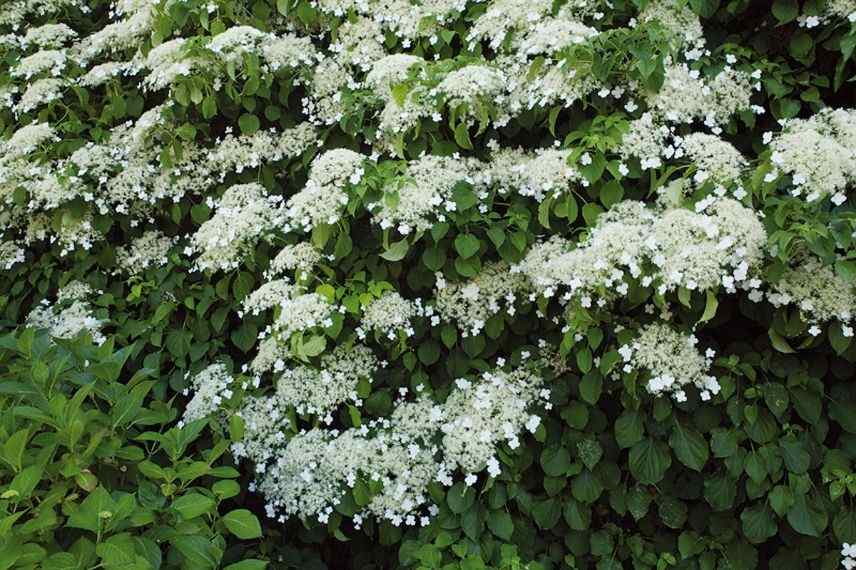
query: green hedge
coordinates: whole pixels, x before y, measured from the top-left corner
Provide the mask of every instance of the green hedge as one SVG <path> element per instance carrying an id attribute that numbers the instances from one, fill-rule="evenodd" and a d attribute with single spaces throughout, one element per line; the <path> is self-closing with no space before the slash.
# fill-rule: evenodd
<path id="1" fill-rule="evenodd" d="M 666 569 L 836 568 L 856 565 L 856 395 L 853 388 L 856 234 L 856 112 L 853 89 L 856 5 L 852 0 L 254 0 L 9 0 L 0 7 L 0 494 L 0 568 L 221 568 Z"/>

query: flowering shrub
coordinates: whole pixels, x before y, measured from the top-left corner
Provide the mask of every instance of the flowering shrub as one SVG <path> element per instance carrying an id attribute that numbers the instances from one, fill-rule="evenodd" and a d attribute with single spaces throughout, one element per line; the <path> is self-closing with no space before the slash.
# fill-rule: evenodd
<path id="1" fill-rule="evenodd" d="M 0 7 L 0 306 L 4 331 L 0 430 L 0 561 L 2 567 L 277 568 L 438 568 L 451 569 L 856 567 L 856 404 L 853 330 L 856 307 L 856 109 L 853 89 L 856 5 L 852 0 L 120 0 L 9 0 Z M 66 400 L 87 411 L 93 443 L 61 450 Z M 128 517 L 102 517 L 77 524 L 110 501 Z M 147 378 L 121 376 L 111 350 Z M 189 433 L 180 454 L 168 450 Z"/>

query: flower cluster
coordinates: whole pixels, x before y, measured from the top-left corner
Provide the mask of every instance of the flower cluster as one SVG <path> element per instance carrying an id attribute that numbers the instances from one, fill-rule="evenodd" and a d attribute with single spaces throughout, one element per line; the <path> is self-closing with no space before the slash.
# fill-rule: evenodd
<path id="1" fill-rule="evenodd" d="M 358 527 L 367 515 L 389 521 L 395 525 L 425 525 L 438 510 L 431 502 L 427 486 L 434 481 L 451 486 L 454 471 L 462 471 L 467 484 L 472 484 L 480 471 L 486 469 L 492 477 L 501 473 L 495 450 L 502 441 L 513 448 L 519 445 L 518 433 L 525 428 L 534 432 L 540 424 L 540 417 L 531 412 L 537 404 L 549 406 L 549 390 L 543 389 L 541 380 L 526 369 L 492 371 L 475 380 L 460 379 L 444 404 L 437 404 L 429 398 L 398 402 L 393 414 L 344 431 L 317 428 L 297 433 L 290 438 L 264 417 L 264 411 L 275 410 L 279 417 L 292 396 L 317 382 L 324 373 L 302 368 L 293 374 L 283 375 L 275 395 L 266 399 L 251 398 L 240 413 L 248 428 L 242 441 L 234 445 L 233 454 L 254 461 L 257 477 L 253 487 L 266 496 L 268 516 L 312 518 L 325 523 L 347 491 L 359 485 L 379 484 L 364 509 L 353 517 Z M 347 366 L 329 372 L 328 383 L 341 393 L 340 382 L 349 375 L 369 373 L 368 361 L 364 360 L 358 365 L 346 361 Z"/>
<path id="2" fill-rule="evenodd" d="M 487 167 L 475 177 L 479 184 L 489 187 L 493 186 L 503 193 L 515 192 L 523 196 L 530 197 L 539 202 L 550 196 L 557 196 L 566 191 L 573 185 L 584 185 L 588 184 L 577 169 L 570 163 L 571 153 L 570 149 L 549 148 L 537 150 L 533 153 L 528 153 L 521 149 L 495 148 Z M 590 163 L 590 157 L 583 155 L 581 164 Z"/>
<path id="3" fill-rule="evenodd" d="M 509 315 L 514 315 L 516 311 L 516 304 L 522 294 L 528 290 L 526 279 L 518 272 L 511 271 L 508 265 L 502 262 L 487 264 L 477 276 L 469 280 L 457 283 L 448 283 L 439 274 L 435 294 L 435 307 L 440 317 L 447 320 L 456 322 L 464 336 L 477 335 L 483 330 L 489 319 L 504 312 Z"/>
<path id="4" fill-rule="evenodd" d="M 384 191 L 385 195 L 383 200 L 370 206 L 374 212 L 374 220 L 383 229 L 394 228 L 404 235 L 429 229 L 435 221 L 445 221 L 445 212 L 454 212 L 457 207 L 453 197 L 453 190 L 458 182 L 472 182 L 471 171 L 476 163 L 465 159 L 432 155 L 426 155 L 408 163 L 404 176 L 390 180 Z"/>
<path id="5" fill-rule="evenodd" d="M 171 238 L 156 230 L 149 230 L 126 246 L 120 246 L 116 252 L 117 263 L 121 271 L 129 275 L 136 275 L 150 268 L 160 267 L 168 263 L 168 254 L 176 242 L 175 238 Z"/>
<path id="6" fill-rule="evenodd" d="M 322 253 L 308 242 L 300 242 L 295 244 L 285 246 L 276 256 L 272 261 L 269 271 L 270 275 L 279 275 L 287 271 L 296 272 L 310 272 L 322 259 Z"/>
<path id="7" fill-rule="evenodd" d="M 211 271 L 232 269 L 238 266 L 265 233 L 273 227 L 277 220 L 276 214 L 278 197 L 269 196 L 265 188 L 256 183 L 233 185 L 227 189 L 217 204 L 215 215 L 200 226 L 198 230 L 192 237 L 192 245 L 199 253 L 196 259 L 196 266 L 201 270 Z"/>
<path id="8" fill-rule="evenodd" d="M 853 570 L 856 566 L 856 545 L 847 543 L 842 543 L 841 555 L 842 559 L 841 564 L 845 570 Z M 856 7 L 854 7 L 854 12 L 856 12 Z"/>
<path id="9" fill-rule="evenodd" d="M 361 326 L 357 330 L 357 334 L 363 339 L 370 330 L 377 336 L 383 336 L 394 341 L 400 335 L 407 337 L 414 335 L 412 320 L 417 317 L 431 315 L 431 307 L 423 307 L 420 298 L 412 301 L 404 298 L 397 292 L 387 291 L 381 297 L 374 299 L 364 308 Z"/>
<path id="10" fill-rule="evenodd" d="M 756 290 L 762 283 L 751 276 L 763 262 L 766 233 L 755 212 L 732 199 L 714 199 L 698 212 L 678 207 L 659 209 L 646 207 L 642 202 L 623 201 L 600 217 L 587 238 L 574 246 L 562 239 L 555 237 L 533 247 L 522 262 L 515 267 L 514 271 L 524 274 L 541 294 L 552 298 L 560 287 L 567 287 L 566 299 L 576 297 L 584 308 L 590 306 L 595 297 L 601 306 L 608 300 L 628 293 L 631 283 L 637 283 L 643 287 L 654 287 L 662 294 L 680 287 L 692 290 L 724 289 L 733 293 L 737 287 Z"/>
<path id="11" fill-rule="evenodd" d="M 193 396 L 186 405 L 179 426 L 207 417 L 218 412 L 221 408 L 224 402 L 232 398 L 233 394 L 232 385 L 234 380 L 224 364 L 218 363 L 207 367 L 193 377 L 189 388 L 185 388 L 183 395 L 188 396 L 192 390 Z"/>
<path id="12" fill-rule="evenodd" d="M 845 188 L 856 180 L 856 110 L 824 109 L 808 119 L 794 119 L 785 121 L 783 131 L 773 138 L 770 147 L 772 152 L 770 160 L 773 169 L 767 176 L 767 180 L 775 180 L 780 172 L 789 175 L 793 186 L 792 195 L 803 196 L 810 202 L 832 195 L 833 203 L 840 204 L 846 200 Z"/>
<path id="13" fill-rule="evenodd" d="M 25 259 L 25 253 L 24 249 L 14 242 L 10 241 L 0 241 L 0 265 L 3 269 L 8 270 L 17 263 L 22 263 Z"/>
<path id="14" fill-rule="evenodd" d="M 793 304 L 797 306 L 808 321 L 815 324 L 837 319 L 842 323 L 850 323 L 856 309 L 856 292 L 851 284 L 836 274 L 831 267 L 820 262 L 817 258 L 807 256 L 794 267 L 787 269 L 778 282 L 772 284 L 772 290 L 767 294 L 767 298 L 772 305 L 778 307 Z M 819 334 L 818 327 L 812 327 L 812 334 Z"/>
<path id="15" fill-rule="evenodd" d="M 645 387 L 650 394 L 657 396 L 669 393 L 677 402 L 687 401 L 686 388 L 691 385 L 698 389 L 702 400 L 708 400 L 720 392 L 720 386 L 715 377 L 709 375 L 708 371 L 715 353 L 712 349 L 707 349 L 705 354 L 701 354 L 696 347 L 698 340 L 695 336 L 684 334 L 674 330 L 670 325 L 663 323 L 652 323 L 641 328 L 637 338 L 630 344 L 622 346 L 618 351 L 624 362 L 624 372 L 644 371 L 649 375 Z"/>
<path id="16" fill-rule="evenodd" d="M 285 215 L 288 222 L 286 229 L 310 231 L 317 226 L 327 224 L 335 224 L 339 219 L 349 199 L 347 189 L 348 185 L 355 185 L 359 183 L 364 173 L 365 156 L 347 149 L 334 149 L 326 152 L 313 160 L 310 170 L 309 178 L 303 189 L 289 198 L 285 206 Z"/>
<path id="17" fill-rule="evenodd" d="M 33 328 L 44 329 L 53 337 L 59 339 L 72 339 L 85 332 L 89 334 L 93 341 L 98 344 L 105 342 L 106 338 L 102 332 L 102 328 L 105 323 L 93 315 L 92 309 L 87 299 L 93 292 L 89 286 L 81 282 L 73 281 L 58 291 L 56 303 L 52 304 L 46 299 L 32 309 L 26 320 L 27 324 Z"/>
<path id="18" fill-rule="evenodd" d="M 283 370 L 276 380 L 276 396 L 286 405 L 293 407 L 298 414 L 319 416 L 327 425 L 333 422 L 332 412 L 343 402 L 350 401 L 359 406 L 361 399 L 357 392 L 357 386 L 361 378 L 371 383 L 372 377 L 378 366 L 377 360 L 371 350 L 361 345 L 348 346 L 342 344 L 321 359 L 320 369 L 308 366 L 300 366 Z"/>
<path id="19" fill-rule="evenodd" d="M 725 124 L 734 113 L 752 108 L 751 99 L 755 84 L 754 78 L 750 75 L 727 67 L 713 78 L 703 77 L 699 71 L 692 69 L 686 64 L 673 64 L 666 69 L 665 79 L 663 87 L 648 99 L 649 107 L 655 115 L 672 123 L 691 123 L 695 121 L 703 121 L 706 126 L 713 128 Z"/>

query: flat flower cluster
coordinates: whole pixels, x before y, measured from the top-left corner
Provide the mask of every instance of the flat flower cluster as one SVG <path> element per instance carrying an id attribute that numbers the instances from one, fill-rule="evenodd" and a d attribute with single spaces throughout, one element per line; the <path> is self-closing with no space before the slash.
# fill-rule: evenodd
<path id="1" fill-rule="evenodd" d="M 695 336 L 682 334 L 666 324 L 654 323 L 640 328 L 638 337 L 630 344 L 622 346 L 618 351 L 624 362 L 624 372 L 643 371 L 648 378 L 644 385 L 647 391 L 656 396 L 669 393 L 679 403 L 687 400 L 686 390 L 689 385 L 698 389 L 702 401 L 708 401 L 720 391 L 720 386 L 715 377 L 708 373 L 715 352 L 709 348 L 702 355 L 696 347 L 698 340 Z"/>
<path id="2" fill-rule="evenodd" d="M 715 290 L 758 289 L 762 282 L 753 276 L 763 262 L 766 233 L 755 212 L 732 199 L 723 198 L 697 205 L 696 211 L 683 208 L 651 208 L 640 202 L 626 201 L 618 204 L 600 217 L 587 238 L 576 244 L 554 237 L 532 248 L 525 258 L 513 271 L 524 274 L 542 295 L 552 297 L 564 290 L 565 299 L 577 299 L 582 306 L 603 305 L 614 298 L 628 294 L 631 283 L 654 288 L 661 294 L 681 287 L 691 290 Z"/>
<path id="3" fill-rule="evenodd" d="M 32 309 L 26 319 L 27 324 L 35 328 L 48 330 L 52 337 L 59 339 L 72 339 L 83 333 L 88 334 L 96 344 L 103 344 L 107 339 L 102 332 L 104 322 L 93 314 L 93 308 L 90 303 L 92 298 L 96 293 L 89 285 L 79 281 L 72 281 L 59 290 L 55 303 L 51 303 L 46 299 Z"/>
<path id="4" fill-rule="evenodd" d="M 269 516 L 298 516 L 326 522 L 349 488 L 381 482 L 381 490 L 372 496 L 366 507 L 352 517 L 358 527 L 367 515 L 390 521 L 394 525 L 426 525 L 437 511 L 426 489 L 431 482 L 452 485 L 455 472 L 461 472 L 467 485 L 472 485 L 485 468 L 492 477 L 501 473 L 496 449 L 503 443 L 514 449 L 520 445 L 518 437 L 523 428 L 534 432 L 540 424 L 540 417 L 532 413 L 550 398 L 540 379 L 523 367 L 508 372 L 498 368 L 477 379 L 459 379 L 444 404 L 425 397 L 400 400 L 390 418 L 376 419 L 359 427 L 343 430 L 315 428 L 287 436 L 288 426 L 282 425 L 277 435 L 272 433 L 264 410 L 282 409 L 294 400 L 293 390 L 318 390 L 320 394 L 342 389 L 353 376 L 370 373 L 372 365 L 365 352 L 359 358 L 351 351 L 325 356 L 327 368 L 318 371 L 302 368 L 282 378 L 275 394 L 263 399 L 251 399 L 239 413 L 248 426 L 244 439 L 233 447 L 234 455 L 252 460 L 256 467 L 255 488 L 266 496 Z"/>

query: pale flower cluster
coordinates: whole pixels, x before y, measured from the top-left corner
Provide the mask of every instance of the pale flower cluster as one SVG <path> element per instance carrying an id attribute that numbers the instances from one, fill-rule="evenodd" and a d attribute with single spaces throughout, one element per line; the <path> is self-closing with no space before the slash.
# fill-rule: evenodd
<path id="1" fill-rule="evenodd" d="M 0 147 L 3 152 L 3 156 L 0 160 L 0 164 L 5 164 L 11 161 L 11 159 L 22 157 L 31 153 L 43 145 L 54 142 L 59 141 L 59 137 L 49 123 L 45 123 L 33 122 L 16 130 L 9 139 L 2 143 Z"/>
<path id="2" fill-rule="evenodd" d="M 349 401 L 358 406 L 363 402 L 357 393 L 357 386 L 361 378 L 372 382 L 372 376 L 378 367 L 378 361 L 370 349 L 358 344 L 351 347 L 341 345 L 321 358 L 320 368 L 301 366 L 284 369 L 276 380 L 276 394 L 283 404 L 293 407 L 298 414 L 318 416 L 324 423 L 329 424 L 333 421 L 332 413 L 340 404 Z"/>
<path id="3" fill-rule="evenodd" d="M 26 322 L 29 327 L 47 330 L 50 336 L 59 339 L 72 339 L 83 333 L 88 333 L 95 344 L 101 344 L 105 342 L 106 338 L 102 332 L 104 322 L 94 316 L 90 305 L 86 298 L 93 292 L 90 287 L 80 282 L 73 281 L 58 291 L 56 303 L 51 304 L 46 298 L 33 308 L 27 317 Z"/>
<path id="4" fill-rule="evenodd" d="M 295 294 L 295 288 L 288 279 L 276 279 L 265 282 L 257 289 L 248 295 L 242 302 L 242 311 L 239 316 L 242 316 L 246 313 L 257 315 L 272 308 L 280 306 Z"/>
<path id="5" fill-rule="evenodd" d="M 25 250 L 13 241 L 0 241 L 0 265 L 4 270 L 8 270 L 16 264 L 25 261 Z"/>
<path id="6" fill-rule="evenodd" d="M 319 225 L 334 224 L 339 220 L 349 199 L 348 188 L 359 183 L 364 173 L 365 156 L 350 150 L 341 148 L 328 151 L 315 158 L 311 165 L 308 179 L 303 189 L 289 198 L 285 206 L 286 230 L 294 229 L 308 232 Z"/>
<path id="7" fill-rule="evenodd" d="M 650 0 L 638 16 L 639 22 L 655 22 L 662 26 L 678 39 L 678 44 L 693 50 L 700 50 L 705 45 L 704 32 L 699 17 L 693 12 L 689 5 L 681 5 L 671 0 Z"/>
<path id="8" fill-rule="evenodd" d="M 583 307 L 590 307 L 596 298 L 599 305 L 617 296 L 626 295 L 633 281 L 644 287 L 654 287 L 662 294 L 680 287 L 692 290 L 724 289 L 733 293 L 737 287 L 756 290 L 762 283 L 752 276 L 763 262 L 766 233 L 758 216 L 754 211 L 731 199 L 711 199 L 702 212 L 678 207 L 662 209 L 647 207 L 644 203 L 632 201 L 621 202 L 599 217 L 589 236 L 573 246 L 561 238 L 554 237 L 533 247 L 522 262 L 513 269 L 525 275 L 538 292 L 548 297 L 554 296 L 560 288 L 568 289 L 562 300 L 576 298 Z"/>
<path id="9" fill-rule="evenodd" d="M 355 332 L 363 339 L 370 331 L 379 337 L 385 337 L 391 340 L 395 340 L 401 335 L 409 337 L 415 334 L 412 322 L 415 318 L 432 314 L 430 307 L 423 307 L 420 299 L 410 300 L 404 298 L 397 292 L 387 291 L 364 307 L 360 328 Z"/>
<path id="10" fill-rule="evenodd" d="M 464 336 L 477 335 L 483 330 L 490 318 L 503 314 L 512 316 L 517 312 L 516 304 L 522 294 L 528 292 L 528 283 L 520 272 L 511 271 L 508 265 L 502 261 L 485 265 L 480 273 L 470 280 L 454 283 L 446 282 L 439 274 L 435 292 L 435 309 L 442 319 L 455 322 Z"/>
<path id="11" fill-rule="evenodd" d="M 381 489 L 353 519 L 357 527 L 368 516 L 388 521 L 397 526 L 427 525 L 438 510 L 429 497 L 428 485 L 435 481 L 451 486 L 454 472 L 462 472 L 468 485 L 473 484 L 482 469 L 495 478 L 501 471 L 496 452 L 501 443 L 517 448 L 521 430 L 535 431 L 540 424 L 540 417 L 531 413 L 536 405 L 548 407 L 549 391 L 543 388 L 541 379 L 523 368 L 510 372 L 495 370 L 473 380 L 459 379 L 445 403 L 439 404 L 428 398 L 396 402 L 395 411 L 388 419 L 375 419 L 345 431 L 317 428 L 286 437 L 287 421 L 279 429 L 263 415 L 266 410 L 277 410 L 277 415 L 287 405 L 281 385 L 268 404 L 254 397 L 240 413 L 248 427 L 243 441 L 233 445 L 233 455 L 250 459 L 256 466 L 256 480 L 251 488 L 265 495 L 267 515 L 283 520 L 293 516 L 326 522 L 347 491 L 370 481 L 380 482 Z M 295 381 L 308 380 L 299 374 Z"/>
<path id="12" fill-rule="evenodd" d="M 447 471 L 459 470 L 469 476 L 487 467 L 490 476 L 499 476 L 499 469 L 495 454 L 498 444 L 504 441 L 512 450 L 520 446 L 518 434 L 524 427 L 533 434 L 540 424 L 540 417 L 530 412 L 533 403 L 539 401 L 549 409 L 549 390 L 542 388 L 542 380 L 523 368 L 508 372 L 500 370 L 486 372 L 476 381 L 461 379 L 456 380 L 456 387 L 443 405 L 442 422 L 440 426 L 444 458 L 443 469 Z M 453 481 L 447 472 L 438 479 L 449 486 Z"/>
<path id="13" fill-rule="evenodd" d="M 218 174 L 221 182 L 226 174 L 232 172 L 240 173 L 247 169 L 256 168 L 260 165 L 298 156 L 316 142 L 317 137 L 314 127 L 308 123 L 303 123 L 295 127 L 279 132 L 272 130 L 260 130 L 250 135 L 236 135 L 229 133 L 206 156 L 212 170 Z"/>
<path id="14" fill-rule="evenodd" d="M 467 0 L 429 0 L 417 3 L 407 0 L 319 0 L 317 4 L 319 9 L 325 13 L 341 17 L 352 11 L 361 16 L 372 19 L 376 25 L 400 38 L 405 48 L 410 47 L 413 41 L 422 37 L 436 38 L 436 34 L 441 30 L 444 23 L 455 17 L 467 8 Z"/>
<path id="15" fill-rule="evenodd" d="M 180 427 L 194 421 L 205 418 L 218 412 L 225 401 L 231 399 L 234 393 L 231 387 L 234 380 L 225 365 L 221 363 L 217 363 L 208 366 L 193 377 L 188 388 L 184 389 L 182 393 L 186 397 L 193 391 L 193 397 L 186 405 L 181 419 L 178 425 Z M 185 376 L 189 378 L 189 371 Z"/>
<path id="16" fill-rule="evenodd" d="M 308 273 L 323 259 L 322 253 L 309 242 L 298 242 L 300 243 L 285 246 L 270 263 L 269 275 L 279 275 L 285 273 L 286 271 Z"/>
<path id="17" fill-rule="evenodd" d="M 369 206 L 374 212 L 373 220 L 383 229 L 393 228 L 403 235 L 407 235 L 414 231 L 423 231 L 428 229 L 437 221 L 444 222 L 446 213 L 457 211 L 457 205 L 453 198 L 453 190 L 458 182 L 473 182 L 472 174 L 477 163 L 468 159 L 430 155 L 425 155 L 408 163 L 405 173 L 400 177 L 391 179 L 384 189 L 386 195 L 383 200 Z"/>
<path id="18" fill-rule="evenodd" d="M 61 47 L 68 42 L 77 38 L 78 34 L 71 28 L 62 22 L 55 24 L 47 24 L 37 27 L 29 28 L 21 41 L 22 46 L 29 46 L 33 45 L 43 49 L 56 49 Z"/>
<path id="19" fill-rule="evenodd" d="M 687 400 L 686 388 L 691 385 L 698 389 L 702 400 L 709 400 L 720 392 L 720 386 L 716 378 L 708 373 L 715 353 L 710 348 L 702 355 L 697 348 L 698 340 L 695 336 L 684 334 L 675 330 L 667 323 L 652 323 L 641 328 L 637 337 L 632 343 L 623 346 L 618 350 L 624 362 L 623 372 L 628 373 L 635 371 L 646 372 L 648 377 L 645 387 L 650 394 L 657 396 L 669 394 L 679 403 Z"/>
<path id="20" fill-rule="evenodd" d="M 128 275 L 136 275 L 150 268 L 162 267 L 168 263 L 168 254 L 170 250 L 176 243 L 175 239 L 167 236 L 157 230 L 149 230 L 126 246 L 119 246 L 116 251 L 116 261 L 121 271 Z"/>
<path id="21" fill-rule="evenodd" d="M 856 0 L 828 0 L 825 4 L 826 13 L 834 17 L 850 20 L 851 23 L 856 21 Z"/>
<path id="22" fill-rule="evenodd" d="M 665 78 L 663 86 L 647 100 L 650 109 L 659 117 L 671 123 L 691 123 L 702 120 L 706 126 L 714 129 L 728 122 L 731 116 L 740 111 L 752 109 L 751 97 L 756 83 L 753 77 L 746 73 L 727 67 L 713 78 L 703 77 L 699 71 L 692 69 L 686 64 L 672 64 L 666 68 Z"/>
<path id="23" fill-rule="evenodd" d="M 783 131 L 773 138 L 770 147 L 772 153 L 770 159 L 773 170 L 767 176 L 766 181 L 774 181 L 780 172 L 790 176 L 793 185 L 792 194 L 796 196 L 804 196 L 809 202 L 830 196 L 835 204 L 841 204 L 846 200 L 845 189 L 856 181 L 856 110 L 826 108 L 807 119 L 794 119 L 783 121 Z"/>
<path id="24" fill-rule="evenodd" d="M 681 148 L 687 157 L 692 161 L 696 168 L 693 179 L 696 184 L 701 184 L 709 180 L 718 185 L 729 186 L 739 181 L 747 165 L 747 161 L 737 149 L 729 143 L 716 136 L 703 133 L 693 133 L 680 139 Z"/>
<path id="25" fill-rule="evenodd" d="M 199 270 L 208 271 L 235 269 L 252 250 L 264 234 L 273 227 L 277 219 L 276 215 L 277 197 L 269 196 L 264 187 L 256 183 L 233 185 L 223 195 L 217 204 L 214 216 L 201 225 L 191 240 L 193 248 L 199 253 L 196 259 L 196 266 Z"/>
<path id="26" fill-rule="evenodd" d="M 476 174 L 477 183 L 486 187 L 495 187 L 502 193 L 515 192 L 523 196 L 530 197 L 541 203 L 545 198 L 560 195 L 575 186 L 588 185 L 579 171 L 570 161 L 571 149 L 543 148 L 530 153 L 522 149 L 502 148 L 495 147 L 489 161 L 481 171 Z M 584 154 L 581 165 L 590 164 L 590 157 Z"/>
<path id="27" fill-rule="evenodd" d="M 317 293 L 306 293 L 299 295 L 294 295 L 290 298 L 283 300 L 280 305 L 281 309 L 281 314 L 274 324 L 274 330 L 280 338 L 287 340 L 293 333 L 306 331 L 318 327 L 328 327 L 332 325 L 331 315 L 336 308 L 327 298 Z"/>
<path id="28" fill-rule="evenodd" d="M 856 544 L 843 543 L 841 551 L 841 566 L 846 570 L 853 570 L 856 566 Z M 854 13 L 856 13 L 856 6 L 853 7 Z"/>
<path id="29" fill-rule="evenodd" d="M 831 266 L 823 264 L 818 258 L 807 256 L 794 267 L 787 269 L 778 282 L 771 284 L 772 290 L 768 292 L 767 299 L 775 307 L 795 304 L 810 323 L 821 323 L 836 319 L 842 323 L 850 323 L 856 310 L 856 292 L 851 284 L 835 274 Z"/>

